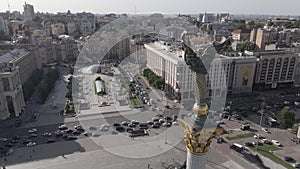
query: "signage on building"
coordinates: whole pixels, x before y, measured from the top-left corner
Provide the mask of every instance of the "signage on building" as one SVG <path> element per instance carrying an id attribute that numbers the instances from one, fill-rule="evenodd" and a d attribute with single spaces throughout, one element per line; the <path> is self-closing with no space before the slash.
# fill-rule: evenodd
<path id="1" fill-rule="evenodd" d="M 236 87 L 240 88 L 245 87 L 251 88 L 253 83 L 255 65 L 253 64 L 244 64 L 246 65 L 241 65 L 238 67 Z"/>
<path id="2" fill-rule="evenodd" d="M 275 82 L 273 82 L 271 86 L 272 89 L 277 88 L 277 83 Z"/>

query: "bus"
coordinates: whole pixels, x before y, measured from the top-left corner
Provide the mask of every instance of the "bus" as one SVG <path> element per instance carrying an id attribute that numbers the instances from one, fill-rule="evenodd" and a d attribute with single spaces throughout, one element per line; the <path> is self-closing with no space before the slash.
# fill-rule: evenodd
<path id="1" fill-rule="evenodd" d="M 237 143 L 233 143 L 230 147 L 232 149 L 233 149 L 238 152 L 242 152 L 244 148 L 243 146 Z"/>

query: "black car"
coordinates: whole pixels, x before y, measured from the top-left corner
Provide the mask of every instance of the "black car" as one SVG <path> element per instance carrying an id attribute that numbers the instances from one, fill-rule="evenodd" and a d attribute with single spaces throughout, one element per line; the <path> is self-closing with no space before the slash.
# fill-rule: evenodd
<path id="1" fill-rule="evenodd" d="M 130 133 L 134 130 L 132 128 L 128 128 L 127 127 L 126 132 Z"/>
<path id="2" fill-rule="evenodd" d="M 166 121 L 171 122 L 172 121 L 172 117 L 166 116 L 165 119 Z"/>
<path id="3" fill-rule="evenodd" d="M 147 123 L 148 125 L 152 125 L 155 124 L 151 121 L 148 121 Z"/>
<path id="4" fill-rule="evenodd" d="M 117 127 L 121 125 L 119 123 L 115 123 L 114 122 L 113 126 Z"/>
<path id="5" fill-rule="evenodd" d="M 250 142 L 247 142 L 246 141 L 245 146 L 251 147 L 255 146 Z"/>
<path id="6" fill-rule="evenodd" d="M 14 139 L 13 139 L 9 142 L 13 144 L 18 143 L 18 140 Z"/>
<path id="7" fill-rule="evenodd" d="M 45 142 L 48 143 L 54 143 L 56 141 L 53 139 L 49 139 Z"/>
<path id="8" fill-rule="evenodd" d="M 22 138 L 19 136 L 15 136 L 11 139 L 16 140 L 20 140 Z"/>
<path id="9" fill-rule="evenodd" d="M 178 117 L 177 115 L 173 115 L 172 118 L 173 116 L 173 121 L 176 121 Z"/>
<path id="10" fill-rule="evenodd" d="M 13 147 L 15 145 L 12 143 L 8 143 L 3 146 L 7 147 Z"/>
<path id="11" fill-rule="evenodd" d="M 125 131 L 125 128 L 121 126 L 117 126 L 119 127 L 116 127 L 116 130 L 119 132 L 121 132 Z"/>
<path id="12" fill-rule="evenodd" d="M 35 133 L 31 134 L 28 136 L 30 138 L 37 137 L 37 134 L 33 134 Z"/>
<path id="13" fill-rule="evenodd" d="M 156 124 L 152 125 L 152 128 L 160 128 L 160 124 L 159 126 L 156 122 Z"/>
<path id="14" fill-rule="evenodd" d="M 65 132 L 68 133 L 73 133 L 75 131 L 73 129 L 69 129 Z"/>
<path id="15" fill-rule="evenodd" d="M 71 133 L 74 135 L 80 135 L 82 133 L 80 131 L 76 130 Z"/>
<path id="16" fill-rule="evenodd" d="M 285 155 L 284 160 L 288 162 L 292 162 L 295 161 L 292 157 L 288 156 L 286 156 Z"/>

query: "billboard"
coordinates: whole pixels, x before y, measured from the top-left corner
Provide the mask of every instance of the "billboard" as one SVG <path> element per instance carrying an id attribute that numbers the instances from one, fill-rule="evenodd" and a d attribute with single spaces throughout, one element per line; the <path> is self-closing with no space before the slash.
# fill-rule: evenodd
<path id="1" fill-rule="evenodd" d="M 242 64 L 237 67 L 237 70 L 236 75 L 237 73 L 236 80 L 236 87 L 239 88 L 252 88 L 254 76 L 255 70 L 255 64 L 251 63 L 252 64 Z"/>

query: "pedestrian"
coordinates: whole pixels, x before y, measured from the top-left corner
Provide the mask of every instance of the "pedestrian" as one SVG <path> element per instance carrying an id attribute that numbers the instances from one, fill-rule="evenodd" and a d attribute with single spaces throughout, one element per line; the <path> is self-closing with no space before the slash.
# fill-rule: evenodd
<path id="1" fill-rule="evenodd" d="M 31 153 L 29 157 L 32 158 Z"/>
<path id="2" fill-rule="evenodd" d="M 147 168 L 150 169 L 150 165 L 149 163 Z"/>
<path id="3" fill-rule="evenodd" d="M 32 148 L 32 152 L 35 152 L 34 148 L 33 150 Z"/>

